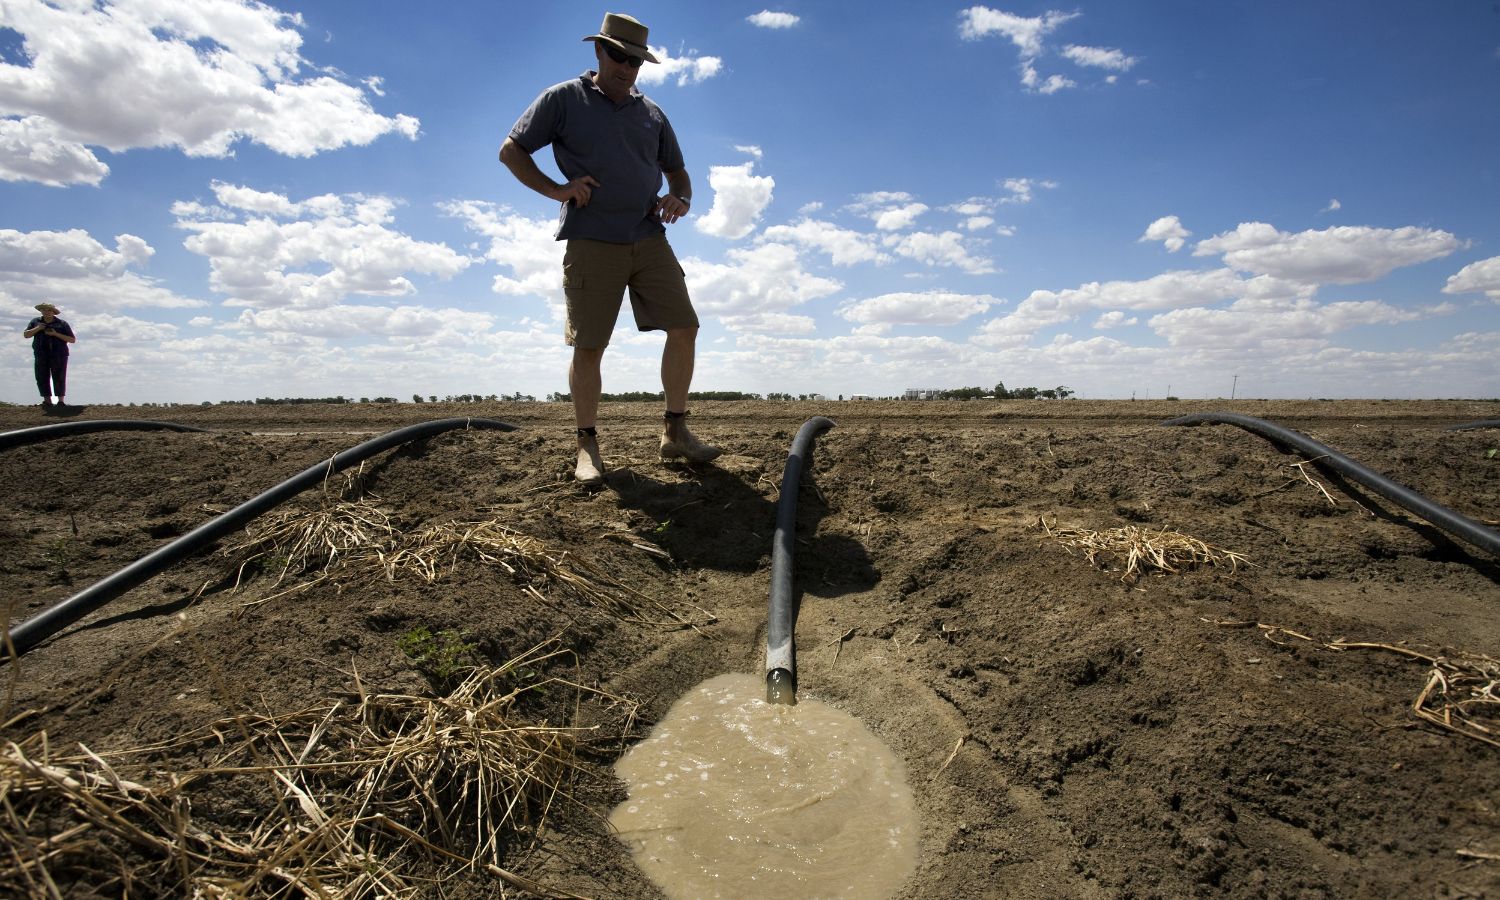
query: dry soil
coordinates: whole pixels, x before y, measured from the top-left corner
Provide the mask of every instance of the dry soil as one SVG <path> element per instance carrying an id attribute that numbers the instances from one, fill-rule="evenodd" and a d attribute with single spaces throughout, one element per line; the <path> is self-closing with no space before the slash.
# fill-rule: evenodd
<path id="1" fill-rule="evenodd" d="M 1500 561 L 1361 487 L 1235 426 L 1162 427 L 1162 421 L 1191 412 L 1228 411 L 1264 418 L 1307 434 L 1434 501 L 1493 528 L 1500 506 L 1500 429 L 1447 430 L 1448 426 L 1500 417 L 1497 402 L 979 402 L 701 403 L 693 411 L 694 430 L 727 451 L 714 465 L 667 466 L 656 459 L 657 410 L 646 404 L 606 404 L 600 423 L 608 484 L 592 492 L 571 483 L 571 411 L 559 404 L 88 407 L 61 419 L 34 408 L 0 407 L 0 430 L 96 419 L 161 419 L 208 432 L 101 432 L 0 449 L 0 586 L 13 623 L 25 620 L 264 490 L 380 432 L 449 415 L 509 421 L 517 431 L 457 430 L 381 454 L 337 490 L 376 500 L 402 531 L 450 520 L 495 519 L 667 605 L 697 606 L 715 618 L 698 630 L 640 625 L 547 591 L 539 599 L 503 570 L 463 562 L 432 584 L 335 564 L 323 580 L 290 595 L 257 603 L 320 574 L 254 574 L 232 591 L 225 558 L 205 549 L 67 628 L 5 669 L 4 740 L 20 742 L 44 730 L 54 751 L 125 752 L 249 711 L 287 709 L 349 694 L 356 670 L 366 690 L 440 691 L 400 642 L 417 627 L 464 634 L 475 662 L 498 664 L 552 637 L 576 655 L 570 677 L 640 705 L 627 734 L 615 708 L 585 697 L 579 719 L 599 727 L 581 757 L 585 771 L 535 839 L 513 842 L 506 867 L 558 891 L 593 897 L 658 897 L 603 821 L 622 793 L 608 765 L 685 691 L 717 673 L 761 671 L 776 503 L 792 437 L 814 415 L 837 423 L 817 440 L 799 491 L 794 570 L 800 690 L 857 715 L 904 760 L 921 815 L 921 861 L 895 898 L 1064 897 L 1500 897 L 1500 714 L 1459 679 L 1447 702 L 1469 701 L 1449 728 L 1414 715 L 1432 663 L 1500 658 Z M 1126 528 L 1175 533 L 1240 556 L 1127 576 L 1124 554 L 1087 555 L 1059 537 Z M 485 873 L 449 873 L 432 896 L 531 896 Z M 64 896 L 88 896 L 109 865 L 55 858 Z M 239 825 L 266 797 L 193 804 L 200 826 Z M 151 783 L 198 764 L 162 751 L 123 775 Z M 315 509 L 322 490 L 292 502 Z"/>

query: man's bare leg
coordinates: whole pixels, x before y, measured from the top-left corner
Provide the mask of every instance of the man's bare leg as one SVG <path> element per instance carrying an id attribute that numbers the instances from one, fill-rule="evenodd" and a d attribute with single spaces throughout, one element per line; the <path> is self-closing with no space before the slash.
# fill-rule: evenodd
<path id="1" fill-rule="evenodd" d="M 698 328 L 668 329 L 662 359 L 661 374 L 666 406 L 666 417 L 661 438 L 660 455 L 662 459 L 684 458 L 690 461 L 709 461 L 720 455 L 720 449 L 705 444 L 689 431 L 684 418 L 695 361 L 695 345 Z"/>
<path id="2" fill-rule="evenodd" d="M 668 412 L 685 412 L 695 363 L 695 345 L 698 328 L 668 329 L 661 364 L 661 378 Z"/>
<path id="3" fill-rule="evenodd" d="M 576 426 L 578 430 L 578 454 L 574 473 L 577 480 L 587 485 L 598 485 L 604 480 L 604 467 L 599 453 L 596 431 L 596 420 L 602 389 L 601 366 L 604 349 L 575 348 L 569 370 L 569 384 L 573 402 Z"/>

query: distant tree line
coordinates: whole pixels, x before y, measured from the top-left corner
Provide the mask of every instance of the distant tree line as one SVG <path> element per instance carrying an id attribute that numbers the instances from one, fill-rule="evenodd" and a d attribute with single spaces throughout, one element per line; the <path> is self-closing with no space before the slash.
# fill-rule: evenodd
<path id="1" fill-rule="evenodd" d="M 1007 389 L 1003 382 L 999 382 L 992 391 L 978 386 L 943 390 L 907 391 L 907 399 L 930 400 L 959 400 L 963 401 L 987 398 L 1028 400 L 1035 399 L 1065 399 L 1075 394 L 1073 390 L 1065 386 L 1042 389 L 1031 387 Z"/>
<path id="2" fill-rule="evenodd" d="M 257 398 L 253 401 L 253 405 L 291 405 L 314 404 L 346 404 L 353 401 L 340 395 L 335 397 L 317 398 Z M 252 401 L 237 401 L 249 405 Z"/>
<path id="3" fill-rule="evenodd" d="M 512 394 L 500 394 L 480 395 L 474 394 L 448 395 L 441 398 L 441 402 L 457 403 L 494 402 L 506 401 L 511 402 L 535 402 L 535 396 L 528 394 L 524 394 L 518 391 Z M 414 394 L 411 400 L 415 403 L 431 402 L 433 403 L 440 402 L 440 398 L 433 394 L 425 398 L 420 395 Z M 393 400 L 389 402 L 397 402 Z"/>
<path id="4" fill-rule="evenodd" d="M 1066 399 L 1077 392 L 1065 386 L 1058 386 L 1054 388 L 1040 389 L 1033 387 L 1025 387 L 1007 390 L 1003 382 L 998 382 L 992 394 L 996 399 Z"/>
<path id="5" fill-rule="evenodd" d="M 1066 399 L 1077 393 L 1066 386 L 1041 389 L 1034 387 L 1007 389 L 1001 381 L 992 391 L 978 386 L 923 392 L 925 399 L 952 400 L 969 400 L 989 398 L 1026 400 L 1037 399 Z M 823 395 L 814 393 L 769 392 L 765 394 L 737 391 L 695 391 L 688 394 L 690 401 L 814 401 L 826 399 Z M 279 398 L 263 397 L 252 400 L 233 400 L 217 401 L 223 405 L 278 405 L 400 403 L 397 398 L 385 396 L 355 399 L 339 396 L 317 398 L 285 397 Z M 535 396 L 517 391 L 510 394 L 465 394 L 440 396 L 412 394 L 411 403 L 537 402 Z M 665 398 L 662 391 L 632 391 L 601 394 L 601 400 L 609 402 L 660 402 Z M 572 402 L 571 393 L 551 392 L 544 398 L 549 402 Z M 145 407 L 167 407 L 181 404 L 144 402 L 127 405 Z M 204 400 L 201 405 L 208 406 L 215 404 Z M 858 395 L 854 399 L 867 399 Z"/>
<path id="6" fill-rule="evenodd" d="M 688 400 L 720 401 L 779 399 L 775 395 L 765 398 L 755 393 L 733 391 L 703 391 L 689 393 Z M 661 401 L 665 398 L 663 392 L 632 391 L 619 393 L 602 393 L 600 399 L 606 402 L 644 402 Z M 548 402 L 571 402 L 571 393 L 554 392 L 547 395 Z"/>

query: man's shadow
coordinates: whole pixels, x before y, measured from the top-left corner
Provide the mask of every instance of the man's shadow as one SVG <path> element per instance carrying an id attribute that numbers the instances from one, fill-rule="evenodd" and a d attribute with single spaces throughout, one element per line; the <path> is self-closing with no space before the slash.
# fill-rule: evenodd
<path id="1" fill-rule="evenodd" d="M 707 463 L 691 467 L 696 477 L 679 481 L 661 481 L 640 470 L 615 470 L 608 478 L 621 506 L 640 511 L 649 521 L 636 527 L 637 534 L 661 547 L 684 565 L 748 574 L 770 564 L 777 513 L 777 501 L 763 496 L 739 475 Z M 804 466 L 798 489 L 796 526 L 793 544 L 793 580 L 797 590 L 830 597 L 869 589 L 881 579 L 864 546 L 847 535 L 819 533 L 819 525 L 830 509 L 818 489 L 811 465 Z"/>
<path id="2" fill-rule="evenodd" d="M 86 406 L 64 405 L 55 405 L 44 409 L 44 414 L 51 417 L 62 417 L 69 418 L 78 416 L 87 410 Z"/>

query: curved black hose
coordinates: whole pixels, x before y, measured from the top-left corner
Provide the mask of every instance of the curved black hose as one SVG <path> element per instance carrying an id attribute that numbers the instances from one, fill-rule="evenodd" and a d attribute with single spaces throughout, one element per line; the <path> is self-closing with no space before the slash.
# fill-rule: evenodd
<path id="1" fill-rule="evenodd" d="M 793 597 L 792 568 L 796 523 L 797 499 L 804 457 L 810 454 L 815 438 L 836 424 L 826 417 L 815 417 L 806 421 L 794 439 L 785 466 L 779 495 L 773 545 L 767 637 L 767 703 L 795 704 L 796 683 L 794 637 L 795 622 Z"/>
<path id="2" fill-rule="evenodd" d="M 1496 556 L 1500 556 L 1500 534 L 1389 479 L 1310 437 L 1262 419 L 1232 413 L 1201 413 L 1176 418 L 1160 423 L 1169 426 L 1211 424 L 1233 424 L 1281 444 L 1292 446 L 1334 469 L 1446 531 Z"/>
<path id="3" fill-rule="evenodd" d="M 55 633 L 216 540 L 242 527 L 258 516 L 348 467 L 395 446 L 458 428 L 515 430 L 515 426 L 497 420 L 468 418 L 449 418 L 405 427 L 366 441 L 313 466 L 165 545 L 148 555 L 10 629 L 9 640 L 17 657 Z"/>
<path id="4" fill-rule="evenodd" d="M 135 431 L 168 430 L 183 432 L 207 432 L 207 429 L 161 421 L 145 420 L 100 419 L 59 423 L 22 429 L 0 433 L 0 450 L 37 443 L 55 438 L 105 431 Z"/>
<path id="5" fill-rule="evenodd" d="M 1500 419 L 1493 419 L 1489 420 L 1483 420 L 1455 425 L 1448 427 L 1445 431 L 1453 431 L 1472 430 L 1492 428 L 1500 428 Z"/>

